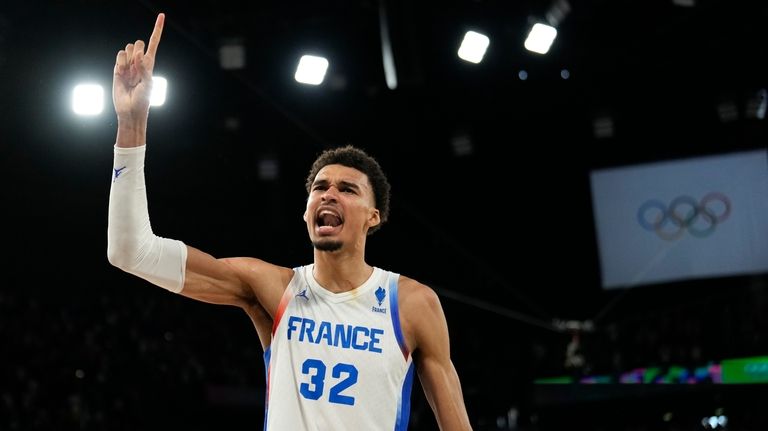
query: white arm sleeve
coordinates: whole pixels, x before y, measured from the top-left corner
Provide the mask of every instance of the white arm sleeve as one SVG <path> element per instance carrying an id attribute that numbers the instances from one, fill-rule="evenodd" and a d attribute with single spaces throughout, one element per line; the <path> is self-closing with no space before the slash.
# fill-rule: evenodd
<path id="1" fill-rule="evenodd" d="M 108 216 L 108 259 L 111 264 L 119 268 L 175 293 L 179 293 L 183 289 L 187 254 L 187 247 L 183 242 L 156 236 L 152 231 L 148 211 L 144 173 L 145 145 L 139 147 L 125 148 L 115 146 Z"/>

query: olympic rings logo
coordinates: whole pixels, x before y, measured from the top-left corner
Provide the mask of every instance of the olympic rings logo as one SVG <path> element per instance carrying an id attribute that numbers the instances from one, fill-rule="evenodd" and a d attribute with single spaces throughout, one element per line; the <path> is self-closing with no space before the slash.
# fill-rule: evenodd
<path id="1" fill-rule="evenodd" d="M 637 212 L 637 220 L 642 228 L 654 232 L 662 239 L 670 241 L 680 238 L 686 230 L 695 237 L 703 238 L 711 235 L 719 224 L 727 220 L 731 211 L 731 203 L 728 197 L 718 192 L 711 192 L 706 195 L 698 202 L 692 197 L 684 195 L 675 198 L 667 207 L 663 202 L 653 199 L 647 201 L 641 205 Z"/>

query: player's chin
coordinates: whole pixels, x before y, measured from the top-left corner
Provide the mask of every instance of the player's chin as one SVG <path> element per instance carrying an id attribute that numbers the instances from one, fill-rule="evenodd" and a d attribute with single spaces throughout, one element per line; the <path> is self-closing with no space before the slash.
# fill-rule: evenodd
<path id="1" fill-rule="evenodd" d="M 332 252 L 340 250 L 343 244 L 342 242 L 336 239 L 326 238 L 320 238 L 312 241 L 313 247 L 317 250 L 321 251 Z"/>

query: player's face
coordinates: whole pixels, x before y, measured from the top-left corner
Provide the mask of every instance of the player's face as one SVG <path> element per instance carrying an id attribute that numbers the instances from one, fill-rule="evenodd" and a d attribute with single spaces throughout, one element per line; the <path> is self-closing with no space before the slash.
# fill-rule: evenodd
<path id="1" fill-rule="evenodd" d="M 379 223 L 379 213 L 375 206 L 375 200 L 367 175 L 355 169 L 341 165 L 335 164 L 323 167 L 316 176 L 311 188 L 304 217 L 312 243 L 318 250 L 331 251 L 339 250 L 345 243 L 362 244 L 369 228 Z"/>

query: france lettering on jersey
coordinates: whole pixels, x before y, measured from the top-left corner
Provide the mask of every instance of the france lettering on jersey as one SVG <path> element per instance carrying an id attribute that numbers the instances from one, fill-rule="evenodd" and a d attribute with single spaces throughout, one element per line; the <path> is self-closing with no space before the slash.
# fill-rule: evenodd
<path id="1" fill-rule="evenodd" d="M 353 290 L 341 293 L 333 293 L 321 287 L 313 277 L 313 264 L 296 268 L 275 315 L 270 348 L 266 349 L 267 383 L 265 431 L 378 431 L 407 430 L 410 405 L 410 394 L 414 368 L 400 326 L 397 293 L 399 275 L 377 268 L 365 283 Z"/>

